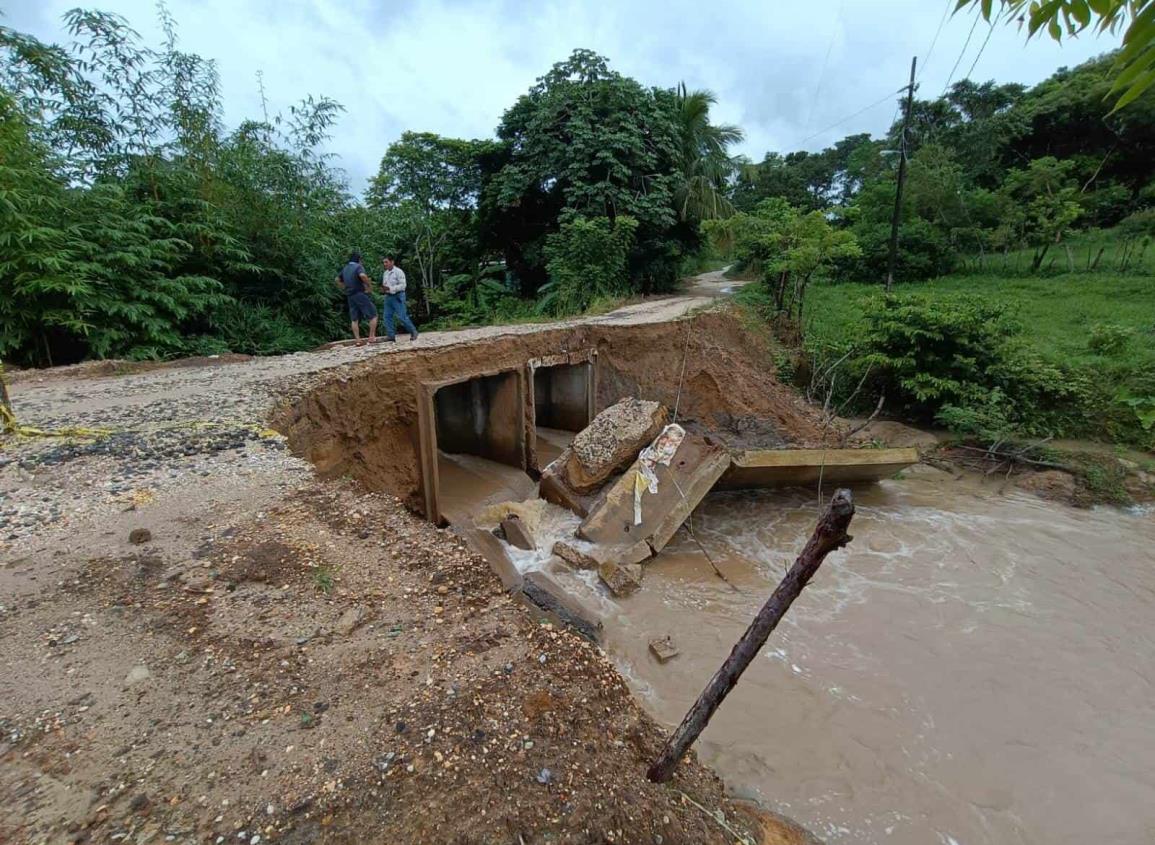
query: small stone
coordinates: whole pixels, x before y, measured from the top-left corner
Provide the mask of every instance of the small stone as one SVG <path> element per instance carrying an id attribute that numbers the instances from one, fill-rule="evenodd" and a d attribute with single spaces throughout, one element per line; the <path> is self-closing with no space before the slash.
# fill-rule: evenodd
<path id="1" fill-rule="evenodd" d="M 361 622 L 363 617 L 363 614 L 360 608 L 350 608 L 343 613 L 336 624 L 335 628 L 341 634 L 346 636 L 352 633 Z"/>
<path id="2" fill-rule="evenodd" d="M 548 768 L 543 768 L 537 776 L 537 781 L 541 784 L 546 785 L 552 782 L 553 776 L 551 770 Z"/>
<path id="3" fill-rule="evenodd" d="M 640 587 L 642 578 L 642 568 L 640 564 L 618 564 L 611 562 L 605 562 L 598 569 L 600 579 L 608 586 L 615 596 L 625 596 L 630 594 Z"/>
<path id="4" fill-rule="evenodd" d="M 152 538 L 151 531 L 145 528 L 136 528 L 131 531 L 129 535 L 129 542 L 134 545 L 141 545 L 151 542 Z"/>
<path id="5" fill-rule="evenodd" d="M 125 678 L 125 685 L 130 686 L 142 682 L 151 678 L 151 674 L 146 665 L 138 664 L 131 669 Z"/>

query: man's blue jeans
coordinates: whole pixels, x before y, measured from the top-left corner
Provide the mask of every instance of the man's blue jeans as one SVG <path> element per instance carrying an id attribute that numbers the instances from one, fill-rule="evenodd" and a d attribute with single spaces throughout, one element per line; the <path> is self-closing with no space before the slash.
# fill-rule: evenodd
<path id="1" fill-rule="evenodd" d="M 405 290 L 395 294 L 386 294 L 384 300 L 384 316 L 386 336 L 390 340 L 395 339 L 395 318 L 400 321 L 401 327 L 413 337 L 417 337 L 417 331 L 407 312 L 406 305 L 406 295 Z"/>

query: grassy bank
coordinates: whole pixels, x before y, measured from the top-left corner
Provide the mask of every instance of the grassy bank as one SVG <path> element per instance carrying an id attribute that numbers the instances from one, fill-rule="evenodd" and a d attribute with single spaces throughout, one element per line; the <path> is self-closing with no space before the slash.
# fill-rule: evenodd
<path id="1" fill-rule="evenodd" d="M 1155 278 L 1147 276 L 1127 276 L 1079 273 L 1048 277 L 1001 277 L 997 275 L 954 275 L 926 282 L 895 285 L 895 292 L 940 295 L 968 294 L 1009 306 L 1014 317 L 1023 325 L 1023 339 L 1038 353 L 1052 362 L 1103 371 L 1155 371 Z M 863 300 L 878 294 L 880 286 L 863 284 L 823 284 L 809 288 L 806 303 L 806 335 L 809 341 L 840 345 L 854 343 L 866 330 Z M 1116 342 L 1105 339 L 1111 327 L 1118 327 Z"/>
<path id="2" fill-rule="evenodd" d="M 863 382 L 846 411 L 871 409 L 880 393 L 887 393 L 886 412 L 915 422 L 945 424 L 964 434 L 995 439 L 1007 436 L 1093 439 L 1149 449 L 1155 446 L 1155 275 L 1083 272 L 1045 276 L 1007 276 L 964 271 L 927 282 L 898 284 L 888 305 L 878 284 L 813 283 L 807 292 L 804 313 L 804 349 L 794 356 L 803 382 L 846 355 L 827 385 L 837 401 L 846 401 Z M 738 300 L 765 318 L 771 313 L 768 293 L 762 285 L 750 285 Z"/>

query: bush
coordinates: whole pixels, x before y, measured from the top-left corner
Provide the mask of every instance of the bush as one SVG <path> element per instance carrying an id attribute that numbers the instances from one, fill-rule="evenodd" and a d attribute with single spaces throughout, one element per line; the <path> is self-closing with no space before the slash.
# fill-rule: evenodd
<path id="1" fill-rule="evenodd" d="M 1097 354 L 1108 356 L 1118 355 L 1126 349 L 1135 333 L 1132 328 L 1115 324 L 1106 324 L 1098 323 L 1092 326 L 1090 336 L 1088 340 L 1088 349 Z"/>
<path id="2" fill-rule="evenodd" d="M 564 221 L 559 232 L 549 235 L 545 250 L 550 281 L 540 289 L 539 312 L 556 316 L 583 312 L 594 300 L 622 295 L 628 288 L 628 260 L 638 224 L 632 217 L 622 216 L 613 221 L 603 217 L 585 218 L 575 216 Z"/>
<path id="3" fill-rule="evenodd" d="M 858 364 L 871 366 L 892 408 L 897 405 L 908 417 L 923 422 L 937 421 L 971 433 L 1018 431 L 1028 434 L 1049 434 L 1064 427 L 1064 418 L 1080 405 L 1081 382 L 1027 350 L 1020 342 L 1021 327 L 1006 305 L 969 296 L 931 297 L 917 294 L 880 296 L 867 304 L 865 350 Z"/>
<path id="4" fill-rule="evenodd" d="M 919 281 L 947 274 L 955 267 L 956 252 L 943 232 L 925 220 L 913 218 L 900 226 L 895 278 L 900 281 Z M 845 258 L 837 262 L 833 277 L 848 280 L 884 280 L 888 271 L 890 228 L 889 223 L 864 223 L 854 226 L 852 230 L 861 250 L 861 256 Z"/>

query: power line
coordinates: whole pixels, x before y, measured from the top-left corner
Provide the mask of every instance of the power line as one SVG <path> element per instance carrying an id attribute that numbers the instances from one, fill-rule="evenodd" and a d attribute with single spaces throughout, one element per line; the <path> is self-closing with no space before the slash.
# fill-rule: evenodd
<path id="1" fill-rule="evenodd" d="M 951 84 L 971 41 L 980 17 L 979 15 L 975 15 L 974 22 L 961 51 L 949 76 L 946 84 L 943 90 L 943 95 L 945 95 Z"/>
<path id="2" fill-rule="evenodd" d="M 831 125 L 795 143 L 792 148 L 796 150 L 807 142 L 824 134 L 842 125 L 847 122 L 887 101 L 896 94 L 906 90 L 906 85 L 895 91 L 889 92 L 878 100 Z"/>
<path id="3" fill-rule="evenodd" d="M 994 22 L 992 21 L 987 35 L 967 74 L 967 79 L 971 79 L 975 69 L 992 36 L 994 29 Z"/>
<path id="4" fill-rule="evenodd" d="M 946 21 L 950 15 L 951 10 L 956 4 L 956 0 L 947 0 L 946 7 L 937 29 L 930 45 L 923 59 L 923 65 L 919 72 L 920 77 L 925 72 L 927 64 L 933 52 Z"/>
<path id="5" fill-rule="evenodd" d="M 831 35 L 816 86 L 811 101 L 807 123 L 808 132 L 812 127 L 814 111 L 824 80 L 829 60 L 842 18 L 845 0 L 842 0 L 839 6 L 836 20 Z"/>

